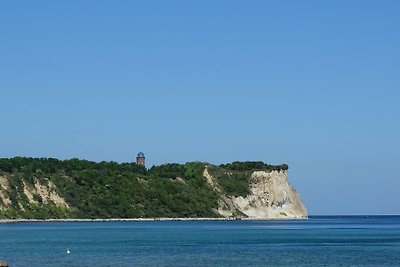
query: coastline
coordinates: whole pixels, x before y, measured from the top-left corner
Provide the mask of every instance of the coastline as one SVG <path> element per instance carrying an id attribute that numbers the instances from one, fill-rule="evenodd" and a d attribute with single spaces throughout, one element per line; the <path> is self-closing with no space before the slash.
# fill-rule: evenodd
<path id="1" fill-rule="evenodd" d="M 309 218 L 239 218 L 233 217 L 235 218 L 125 218 L 95 219 L 0 219 L 0 224 L 30 223 L 67 222 L 143 222 L 166 221 L 236 221 L 240 220 L 253 221 L 268 221 L 285 220 L 283 221 L 292 220 L 305 220 Z"/>

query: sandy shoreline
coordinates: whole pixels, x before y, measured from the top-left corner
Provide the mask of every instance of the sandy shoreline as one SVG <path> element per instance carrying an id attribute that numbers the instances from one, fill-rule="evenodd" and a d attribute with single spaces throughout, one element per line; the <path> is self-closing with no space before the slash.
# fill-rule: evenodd
<path id="1" fill-rule="evenodd" d="M 249 220 L 266 221 L 277 220 L 301 220 L 305 219 L 297 218 L 289 218 L 285 219 L 281 218 L 280 219 L 268 218 L 270 219 L 260 218 L 114 218 L 110 219 L 0 219 L 0 224 L 26 223 L 34 223 L 57 222 L 141 222 L 164 221 L 226 221 Z"/>

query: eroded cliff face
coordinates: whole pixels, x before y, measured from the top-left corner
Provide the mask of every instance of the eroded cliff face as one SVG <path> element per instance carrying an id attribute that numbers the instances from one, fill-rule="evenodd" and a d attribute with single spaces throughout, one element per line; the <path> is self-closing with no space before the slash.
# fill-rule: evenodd
<path id="1" fill-rule="evenodd" d="M 158 217 L 217 217 L 221 215 L 227 218 L 281 219 L 307 218 L 307 211 L 298 194 L 288 182 L 288 172 L 278 166 L 254 163 L 238 163 L 225 166 L 219 166 L 196 162 L 183 165 L 173 164 L 161 166 L 154 170 L 141 173 L 131 173 L 125 169 L 119 170 L 112 169 L 107 172 L 101 172 L 96 169 L 74 171 L 74 176 L 67 176 L 61 168 L 57 173 L 45 173 L 41 171 L 36 171 L 30 176 L 23 172 L 23 167 L 19 172 L 9 173 L 0 170 L 0 218 L 61 218 L 78 217 L 83 218 Z M 253 171 L 264 167 L 264 171 Z M 110 177 L 111 172 L 114 176 Z"/>
<path id="2" fill-rule="evenodd" d="M 269 172 L 263 171 L 256 171 L 251 174 L 250 181 L 250 193 L 244 197 L 241 196 L 237 197 L 222 194 L 219 201 L 219 206 L 216 212 L 225 217 L 245 217 L 257 219 L 296 219 L 307 218 L 307 211 L 298 193 L 288 182 L 288 175 L 287 171 L 273 171 Z M 215 178 L 210 175 L 206 166 L 203 174 L 209 186 L 214 190 L 222 192 Z"/>
<path id="3" fill-rule="evenodd" d="M 56 186 L 48 179 L 43 179 L 40 181 L 36 179 L 34 185 L 28 185 L 25 181 L 21 181 L 20 188 L 16 185 L 14 196 L 16 202 L 17 200 L 19 208 L 24 211 L 26 204 L 47 204 L 51 203 L 57 207 L 61 207 L 66 209 L 70 208 L 67 202 L 58 194 Z M 0 210 L 5 210 L 9 208 L 12 203 L 12 196 L 13 194 L 8 177 L 4 175 L 0 175 Z"/>
<path id="4" fill-rule="evenodd" d="M 0 210 L 2 210 L 7 206 L 11 204 L 11 200 L 9 196 L 8 195 L 9 185 L 7 177 L 5 176 L 0 175 Z"/>

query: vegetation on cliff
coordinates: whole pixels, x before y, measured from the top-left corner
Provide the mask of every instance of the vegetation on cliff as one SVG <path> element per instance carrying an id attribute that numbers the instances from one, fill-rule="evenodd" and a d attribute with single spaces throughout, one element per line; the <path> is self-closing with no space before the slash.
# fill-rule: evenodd
<path id="1" fill-rule="evenodd" d="M 207 163 L 195 162 L 183 164 L 165 164 L 148 168 L 132 163 L 100 162 L 98 163 L 80 159 L 60 160 L 49 158 L 32 158 L 16 157 L 8 159 L 0 159 L 0 218 L 101 218 L 180 217 L 216 217 L 220 215 L 214 211 L 218 208 L 218 199 L 222 193 L 234 196 L 246 196 L 249 191 L 249 179 L 252 170 L 287 170 L 286 164 L 276 166 L 258 162 L 235 162 L 218 166 L 211 165 Z M 206 165 L 210 172 L 217 180 L 223 192 L 218 192 L 209 188 L 203 174 Z"/>
<path id="2" fill-rule="evenodd" d="M 273 171 L 288 170 L 288 164 L 274 165 L 267 164 L 261 161 L 249 161 L 243 162 L 235 161 L 235 162 L 224 164 L 219 165 L 219 167 L 229 170 L 244 171 L 251 171 L 258 170 Z"/>

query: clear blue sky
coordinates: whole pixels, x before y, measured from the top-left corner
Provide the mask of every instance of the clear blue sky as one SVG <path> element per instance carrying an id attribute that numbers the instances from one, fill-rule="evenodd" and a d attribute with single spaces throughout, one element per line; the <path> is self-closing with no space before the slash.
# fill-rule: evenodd
<path id="1" fill-rule="evenodd" d="M 290 167 L 289 180 L 298 189 L 311 214 L 400 214 L 400 106 L 400 1 L 181 1 L 51 1 L 0 1 L 0 98 L 1 102 L 0 157 L 22 156 L 68 158 L 76 157 L 92 160 L 133 161 L 138 151 L 145 151 L 149 166 L 168 162 L 205 161 L 217 164 L 239 160 L 261 160 L 273 164 L 288 163 Z"/>

